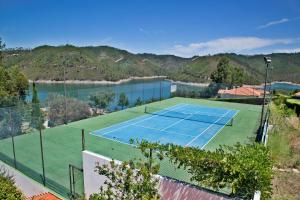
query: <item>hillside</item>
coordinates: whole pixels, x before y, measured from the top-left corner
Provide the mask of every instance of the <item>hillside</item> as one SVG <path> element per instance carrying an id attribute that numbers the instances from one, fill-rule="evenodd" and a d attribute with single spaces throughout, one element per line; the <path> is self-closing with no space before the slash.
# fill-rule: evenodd
<path id="1" fill-rule="evenodd" d="M 241 68 L 247 73 L 247 83 L 251 84 L 262 82 L 265 68 L 262 55 L 249 56 L 233 54 L 225 54 L 187 58 L 183 58 L 171 55 L 139 54 L 133 54 L 129 52 L 111 47 L 106 46 L 90 47 L 78 47 L 68 45 L 59 47 L 47 46 L 42 46 L 29 50 L 5 50 L 4 65 L 8 67 L 16 65 L 32 80 L 63 80 L 63 66 L 66 66 L 66 77 L 70 80 L 104 80 L 115 81 L 133 76 L 142 76 L 167 75 L 170 79 L 191 82 L 208 82 L 211 72 L 215 70 L 220 57 L 225 56 L 229 58 L 232 66 Z M 271 54 L 274 68 L 273 73 L 273 80 L 280 81 L 285 81 L 300 82 L 300 53 L 286 54 L 281 53 Z"/>

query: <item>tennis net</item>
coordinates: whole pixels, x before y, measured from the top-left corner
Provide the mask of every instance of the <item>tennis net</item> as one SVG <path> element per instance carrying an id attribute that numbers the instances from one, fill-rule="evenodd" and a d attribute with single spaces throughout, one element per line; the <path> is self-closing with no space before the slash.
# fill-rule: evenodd
<path id="1" fill-rule="evenodd" d="M 211 115 L 195 113 L 188 113 L 175 111 L 161 108 L 154 107 L 150 107 L 146 106 L 145 109 L 145 113 L 153 115 L 157 115 L 166 117 L 182 119 L 193 121 L 202 122 L 211 124 L 224 125 L 229 126 L 233 126 L 233 119 L 234 118 L 220 115 Z"/>

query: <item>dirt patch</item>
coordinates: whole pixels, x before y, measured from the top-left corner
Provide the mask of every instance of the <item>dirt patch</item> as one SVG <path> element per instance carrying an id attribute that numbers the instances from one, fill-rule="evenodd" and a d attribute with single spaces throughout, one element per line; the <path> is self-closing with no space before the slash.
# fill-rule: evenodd
<path id="1" fill-rule="evenodd" d="M 274 178 L 272 182 L 273 186 L 273 194 L 272 199 L 281 199 L 299 200 L 300 198 L 300 174 L 296 173 L 288 172 L 284 172 L 276 171 Z"/>

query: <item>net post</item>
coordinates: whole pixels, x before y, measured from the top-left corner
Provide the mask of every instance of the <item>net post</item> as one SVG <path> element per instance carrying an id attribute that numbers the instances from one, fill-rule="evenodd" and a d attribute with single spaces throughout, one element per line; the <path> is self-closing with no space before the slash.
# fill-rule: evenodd
<path id="1" fill-rule="evenodd" d="M 82 151 L 86 150 L 85 149 L 85 130 L 83 129 L 81 130 L 82 140 Z"/>

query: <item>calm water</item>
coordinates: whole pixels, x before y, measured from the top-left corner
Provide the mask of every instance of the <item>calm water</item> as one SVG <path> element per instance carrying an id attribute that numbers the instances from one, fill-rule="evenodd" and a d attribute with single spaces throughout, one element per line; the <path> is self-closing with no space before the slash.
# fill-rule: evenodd
<path id="1" fill-rule="evenodd" d="M 279 90 L 286 90 L 290 91 L 298 89 L 299 91 L 300 89 L 300 85 L 296 85 L 287 83 L 281 83 L 277 82 L 279 83 L 273 83 L 272 85 L 272 89 Z M 268 86 L 267 88 L 269 88 Z"/>
<path id="2" fill-rule="evenodd" d="M 66 84 L 67 96 L 79 99 L 84 101 L 88 101 L 90 94 L 111 92 L 115 93 L 115 100 L 111 106 L 117 106 L 118 97 L 120 93 L 124 92 L 127 96 L 131 105 L 134 104 L 139 96 L 143 101 L 147 101 L 153 99 L 160 99 L 160 94 L 164 99 L 171 97 L 171 82 L 165 80 L 159 81 L 161 80 L 147 80 L 143 81 L 133 81 L 122 84 L 116 85 L 111 85 L 89 84 Z M 54 93 L 64 95 L 64 84 L 44 84 L 38 83 L 40 84 L 36 84 L 40 101 L 43 102 L 45 101 L 49 94 L 54 94 Z M 28 100 L 31 100 L 31 93 L 28 97 Z"/>

